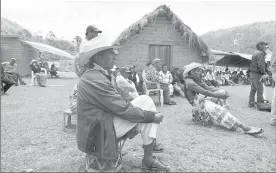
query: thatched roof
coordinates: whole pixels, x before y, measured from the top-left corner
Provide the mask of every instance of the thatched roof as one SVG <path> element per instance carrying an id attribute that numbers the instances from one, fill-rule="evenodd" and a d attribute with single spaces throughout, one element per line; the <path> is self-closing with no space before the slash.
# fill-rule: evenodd
<path id="1" fill-rule="evenodd" d="M 152 12 L 151 13 L 146 15 L 141 19 L 134 23 L 120 34 L 113 43 L 113 45 L 121 45 L 122 42 L 126 40 L 130 37 L 135 34 L 137 34 L 149 23 L 154 22 L 157 18 L 159 16 L 166 16 L 168 20 L 170 20 L 175 28 L 176 30 L 180 32 L 182 37 L 189 43 L 189 46 L 198 46 L 201 52 L 201 54 L 208 56 L 209 59 L 210 57 L 210 51 L 208 47 L 203 41 L 203 40 L 196 35 L 190 28 L 189 26 L 185 25 L 182 21 L 175 13 L 170 10 L 170 8 L 165 5 L 161 5 Z"/>

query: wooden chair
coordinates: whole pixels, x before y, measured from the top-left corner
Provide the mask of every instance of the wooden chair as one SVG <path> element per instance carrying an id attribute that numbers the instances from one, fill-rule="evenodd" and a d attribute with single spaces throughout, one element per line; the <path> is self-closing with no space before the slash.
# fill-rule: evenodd
<path id="1" fill-rule="evenodd" d="M 31 72 L 31 86 L 34 86 L 35 84 L 36 76 L 32 70 Z M 44 72 L 47 77 L 47 70 L 45 68 L 41 68 L 41 71 L 45 71 Z"/>
<path id="2" fill-rule="evenodd" d="M 63 121 L 62 128 L 65 133 L 66 129 L 66 128 L 71 126 L 71 116 L 76 116 L 76 114 L 71 112 L 71 110 L 69 109 L 67 109 L 63 111 Z M 66 117 L 67 119 L 67 125 L 66 122 Z"/>
<path id="3" fill-rule="evenodd" d="M 145 71 L 144 69 L 142 73 L 143 85 L 144 91 L 146 95 L 149 95 L 150 92 L 157 92 L 155 91 L 159 92 L 159 100 L 161 104 L 161 107 L 163 107 L 164 100 L 163 97 L 163 89 L 160 88 L 160 83 L 156 82 L 154 82 L 148 81 L 146 78 Z M 154 84 L 158 87 L 155 89 L 148 89 L 146 84 L 148 83 L 149 84 Z"/>

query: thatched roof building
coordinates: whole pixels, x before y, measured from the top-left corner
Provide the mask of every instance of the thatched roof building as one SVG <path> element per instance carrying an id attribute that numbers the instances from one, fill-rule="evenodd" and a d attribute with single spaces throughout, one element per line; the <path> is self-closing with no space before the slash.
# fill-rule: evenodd
<path id="1" fill-rule="evenodd" d="M 148 61 L 151 61 L 155 58 L 160 58 L 170 67 L 182 67 L 188 63 L 195 61 L 198 62 L 208 62 L 211 55 L 208 46 L 204 43 L 202 39 L 193 32 L 190 27 L 183 23 L 180 18 L 165 5 L 161 5 L 152 12 L 146 15 L 142 18 L 123 31 L 113 43 L 113 45 L 120 45 L 119 54 L 116 62 L 119 66 L 128 64 L 137 65 L 141 65 L 141 69 Z"/>

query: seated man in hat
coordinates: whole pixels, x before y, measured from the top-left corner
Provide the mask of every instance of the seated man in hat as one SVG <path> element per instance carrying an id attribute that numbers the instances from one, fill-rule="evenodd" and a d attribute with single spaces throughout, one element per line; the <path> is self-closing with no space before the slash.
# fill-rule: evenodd
<path id="1" fill-rule="evenodd" d="M 103 37 L 96 37 L 93 41 L 94 43 L 84 48 L 89 51 L 81 53 L 76 57 L 75 61 L 79 61 L 79 67 L 83 69 L 78 72 L 80 77 L 77 88 L 77 113 L 78 117 L 77 122 L 77 145 L 80 150 L 95 157 L 99 162 L 101 169 L 96 171 L 109 171 L 112 169 L 117 169 L 114 162 L 121 163 L 118 159 L 119 155 L 117 145 L 118 139 L 133 132 L 132 134 L 140 133 L 142 136 L 144 152 L 142 163 L 143 168 L 149 170 L 164 171 L 168 171 L 169 167 L 153 156 L 153 148 L 156 137 L 158 123 L 162 122 L 163 116 L 162 114 L 157 112 L 154 104 L 151 98 L 145 95 L 137 97 L 131 102 L 125 101 L 114 88 L 112 84 L 109 70 L 114 66 L 115 55 L 114 53 L 113 46 L 110 46 Z M 132 136 L 127 136 L 131 138 Z"/>
<path id="2" fill-rule="evenodd" d="M 17 68 L 16 60 L 15 58 L 11 58 L 10 61 L 11 62 L 4 62 L 2 63 L 4 70 L 4 71 L 7 75 L 12 77 L 16 83 L 15 85 L 18 86 L 18 84 L 19 86 L 18 81 L 20 81 L 20 85 L 26 85 L 26 84 L 23 80 L 19 73 L 16 72 Z"/>
<path id="3" fill-rule="evenodd" d="M 211 88 L 206 84 L 202 80 L 202 65 L 198 63 L 191 63 L 185 67 L 184 73 L 185 79 L 185 93 L 186 97 L 189 102 L 193 107 L 192 113 L 193 121 L 198 122 L 205 124 L 209 124 L 216 123 L 228 129 L 233 130 L 240 128 L 247 134 L 259 134 L 263 132 L 263 128 L 250 127 L 241 122 L 235 117 L 227 110 L 223 107 L 221 105 L 220 99 L 225 99 L 229 97 L 228 93 L 224 91 L 221 91 L 217 88 L 213 87 Z"/>

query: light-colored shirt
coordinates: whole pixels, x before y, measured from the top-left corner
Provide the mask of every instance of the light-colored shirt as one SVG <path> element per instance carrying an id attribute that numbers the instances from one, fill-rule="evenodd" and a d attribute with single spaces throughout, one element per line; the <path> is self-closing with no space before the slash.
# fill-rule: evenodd
<path id="1" fill-rule="evenodd" d="M 17 65 L 15 62 L 14 65 L 11 65 L 10 62 L 4 62 L 2 63 L 4 70 L 4 72 L 11 73 L 17 72 L 16 71 L 17 67 Z"/>
<path id="2" fill-rule="evenodd" d="M 173 79 L 172 75 L 168 70 L 166 74 L 162 71 L 159 72 L 159 73 L 162 78 L 162 82 L 166 83 L 170 83 L 168 84 L 172 83 Z"/>
<path id="3" fill-rule="evenodd" d="M 275 44 L 274 48 L 271 58 L 270 62 L 272 71 L 272 73 L 276 73 L 276 46 Z"/>
<path id="4" fill-rule="evenodd" d="M 206 80 L 214 80 L 214 79 L 213 75 L 209 72 L 207 72 L 206 77 L 205 76 Z"/>
<path id="5" fill-rule="evenodd" d="M 124 78 L 123 76 L 119 74 L 120 75 L 117 75 L 116 79 L 116 83 L 119 87 L 123 89 L 127 92 L 130 93 L 128 94 L 134 98 L 138 97 L 139 95 L 137 91 L 134 83 L 128 79 Z"/>

